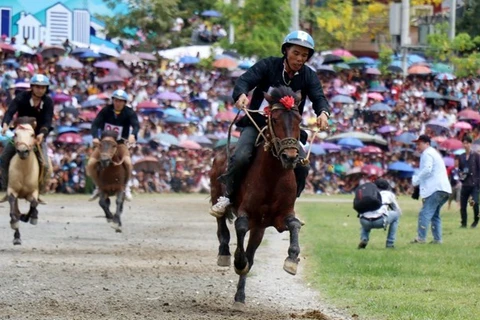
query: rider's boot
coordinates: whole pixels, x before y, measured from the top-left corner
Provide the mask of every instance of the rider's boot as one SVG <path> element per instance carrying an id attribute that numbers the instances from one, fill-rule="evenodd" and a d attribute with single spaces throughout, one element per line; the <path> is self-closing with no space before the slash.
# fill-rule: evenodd
<path id="1" fill-rule="evenodd" d="M 132 199 L 132 195 L 130 183 L 127 183 L 125 190 L 125 200 L 130 202 Z"/>
<path id="2" fill-rule="evenodd" d="M 294 170 L 297 187 L 297 197 L 301 197 L 300 196 L 306 185 L 306 179 L 308 175 L 310 169 L 309 165 L 304 165 L 300 163 L 299 163 Z"/>
<path id="3" fill-rule="evenodd" d="M 226 209 L 231 203 L 231 199 L 233 195 L 235 189 L 236 169 L 233 162 L 233 159 L 231 159 L 228 168 L 227 172 L 218 178 L 220 182 L 222 182 L 225 186 L 225 194 L 217 199 L 217 203 L 214 204 L 210 209 L 210 214 L 215 217 L 220 218 L 225 214 Z"/>

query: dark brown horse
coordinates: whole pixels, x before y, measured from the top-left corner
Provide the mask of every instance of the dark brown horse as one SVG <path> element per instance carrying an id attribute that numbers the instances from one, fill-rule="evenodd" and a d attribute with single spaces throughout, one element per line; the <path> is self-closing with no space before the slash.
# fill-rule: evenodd
<path id="1" fill-rule="evenodd" d="M 253 266 L 255 252 L 262 240 L 266 228 L 273 226 L 279 233 L 289 229 L 290 235 L 290 245 L 283 269 L 290 274 L 295 275 L 297 269 L 298 257 L 300 250 L 298 240 L 301 223 L 295 216 L 294 206 L 296 199 L 296 182 L 293 170 L 299 160 L 298 156 L 301 118 L 298 108 L 301 97 L 299 92 L 295 93 L 288 87 L 274 88 L 271 95 L 265 94 L 265 98 L 270 104 L 266 112 L 267 124 L 262 132 L 264 137 L 256 148 L 250 168 L 245 174 L 239 188 L 234 194 L 231 205 L 224 216 L 217 218 L 217 235 L 220 243 L 217 264 L 221 266 L 230 266 L 230 254 L 229 247 L 230 235 L 226 222 L 227 218 L 232 220 L 236 215 L 235 226 L 237 237 L 237 246 L 234 258 L 234 265 L 236 273 L 240 275 L 235 298 L 235 306 L 243 307 L 245 300 L 245 286 L 247 274 Z M 222 151 L 215 157 L 210 175 L 211 183 L 211 199 L 215 204 L 219 197 L 223 195 L 223 185 L 218 181 L 218 177 L 224 173 L 227 165 L 226 151 Z M 247 248 L 243 248 L 247 231 L 250 231 Z"/>
<path id="2" fill-rule="evenodd" d="M 99 153 L 100 157 L 98 162 L 91 164 L 87 167 L 87 171 L 100 191 L 100 195 L 99 204 L 104 211 L 107 220 L 117 232 L 121 232 L 121 215 L 123 211 L 123 204 L 125 200 L 125 189 L 129 176 L 128 168 L 124 162 L 127 155 L 121 153 L 116 141 L 118 132 L 110 130 L 106 130 L 102 132 L 100 144 L 97 148 L 99 148 Z M 110 197 L 116 194 L 116 211 L 113 216 L 110 210 Z"/>

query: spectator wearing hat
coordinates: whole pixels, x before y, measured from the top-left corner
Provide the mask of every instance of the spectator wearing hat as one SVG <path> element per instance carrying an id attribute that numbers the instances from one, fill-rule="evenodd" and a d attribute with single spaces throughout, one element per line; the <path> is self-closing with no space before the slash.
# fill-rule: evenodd
<path id="1" fill-rule="evenodd" d="M 361 226 L 361 240 L 358 246 L 359 249 L 363 249 L 367 246 L 371 229 L 386 229 L 389 225 L 386 243 L 386 248 L 394 248 L 395 241 L 401 213 L 400 207 L 392 190 L 391 186 L 387 180 L 383 179 L 377 179 L 374 183 L 380 191 L 380 193 L 382 200 L 382 205 L 379 209 L 362 213 L 359 217 L 359 221 Z"/>
<path id="2" fill-rule="evenodd" d="M 460 204 L 461 228 L 467 228 L 467 209 L 468 199 L 472 196 L 473 204 L 474 221 L 471 225 L 472 228 L 476 228 L 479 220 L 479 202 L 480 168 L 480 156 L 478 153 L 471 151 L 472 139 L 470 136 L 464 136 L 462 140 L 465 151 L 465 153 L 459 156 L 459 165 L 460 177 L 462 184 L 460 194 Z"/>
<path id="3" fill-rule="evenodd" d="M 430 223 L 433 237 L 432 243 L 438 244 L 442 243 L 442 227 L 440 213 L 440 209 L 447 201 L 452 191 L 447 172 L 442 156 L 436 150 L 430 146 L 430 137 L 426 135 L 420 135 L 418 139 L 414 140 L 416 144 L 417 151 L 421 154 L 420 159 L 420 166 L 418 171 L 412 178 L 412 182 L 413 186 L 419 186 L 419 195 L 422 199 L 423 205 L 419 213 L 417 232 L 417 237 L 410 243 L 426 243 L 427 231 Z"/>

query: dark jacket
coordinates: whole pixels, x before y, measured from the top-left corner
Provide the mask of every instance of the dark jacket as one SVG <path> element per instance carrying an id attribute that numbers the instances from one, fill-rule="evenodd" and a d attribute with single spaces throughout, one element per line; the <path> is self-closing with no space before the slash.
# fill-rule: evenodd
<path id="1" fill-rule="evenodd" d="M 236 102 L 241 94 L 248 94 L 251 90 L 255 89 L 251 100 L 250 109 L 255 110 L 259 109 L 264 99 L 264 92 L 268 92 L 270 87 L 277 87 L 283 85 L 287 85 L 295 92 L 301 89 L 302 100 L 299 106 L 300 113 L 302 115 L 307 95 L 312 103 L 312 106 L 317 116 L 323 111 L 329 112 L 329 106 L 321 85 L 316 73 L 307 66 L 303 66 L 294 77 L 290 80 L 287 74 L 282 75 L 284 71 L 284 58 L 272 57 L 260 60 L 255 64 L 237 80 L 232 96 Z"/>
<path id="2" fill-rule="evenodd" d="M 19 117 L 27 116 L 28 117 L 34 117 L 36 120 L 35 132 L 37 135 L 41 133 L 46 137 L 51 130 L 54 110 L 53 101 L 50 96 L 46 95 L 42 96 L 42 101 L 39 107 L 33 107 L 30 102 L 32 95 L 32 91 L 26 91 L 18 94 L 10 103 L 4 117 L 2 124 L 2 128 L 5 123 L 10 124 L 15 114 Z"/>
<path id="3" fill-rule="evenodd" d="M 91 131 L 93 138 L 98 138 L 101 136 L 101 132 L 105 130 L 111 129 L 115 130 L 115 126 L 122 127 L 121 138 L 128 139 L 130 132 L 130 127 L 132 127 L 132 133 L 137 139 L 137 135 L 140 128 L 138 118 L 135 112 L 132 108 L 125 106 L 119 115 L 115 115 L 113 103 L 104 107 L 97 115 L 92 124 Z"/>
<path id="4" fill-rule="evenodd" d="M 480 186 L 480 156 L 478 153 L 471 151 L 468 161 L 466 157 L 466 153 L 460 155 L 459 160 L 459 167 L 460 175 L 463 179 L 462 180 L 462 186 Z"/>

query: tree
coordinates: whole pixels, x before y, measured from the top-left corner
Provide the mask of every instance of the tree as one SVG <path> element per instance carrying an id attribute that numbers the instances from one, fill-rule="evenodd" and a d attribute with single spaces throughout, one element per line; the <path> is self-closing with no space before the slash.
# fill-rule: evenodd
<path id="1" fill-rule="evenodd" d="M 291 13 L 290 2 L 285 0 L 245 0 L 244 6 L 240 9 L 236 3 L 232 4 L 225 4 L 221 3 L 217 6 L 224 16 L 226 20 L 233 24 L 235 31 L 235 43 L 229 44 L 227 39 L 221 40 L 220 44 L 222 48 L 236 49 L 239 54 L 250 57 L 256 56 L 259 58 L 280 54 L 280 49 L 283 39 L 288 33 L 291 20 Z"/>
<path id="2" fill-rule="evenodd" d="M 464 12 L 463 13 L 463 17 L 458 20 L 456 27 L 458 32 L 464 32 L 468 33 L 472 38 L 480 34 L 480 24 L 477 22 L 480 21 L 480 4 L 478 0 L 467 0 L 463 8 Z"/>
<path id="3" fill-rule="evenodd" d="M 172 42 L 172 34 L 170 31 L 173 25 L 173 19 L 178 16 L 178 4 L 179 0 L 129 0 L 129 11 L 125 14 L 118 14 L 112 17 L 99 15 L 96 17 L 105 22 L 108 37 L 118 37 L 132 39 L 139 41 L 143 49 L 150 50 L 165 48 L 169 46 Z M 124 0 L 104 0 L 108 7 L 112 9 Z"/>
<path id="4" fill-rule="evenodd" d="M 379 70 L 380 70 L 382 74 L 384 74 L 388 73 L 388 68 L 392 62 L 392 60 L 393 50 L 389 47 L 385 45 L 381 45 L 379 53 L 379 59 L 378 59 L 380 63 L 379 66 Z"/>
<path id="5" fill-rule="evenodd" d="M 322 30 L 321 41 L 325 43 L 329 47 L 347 47 L 353 39 L 357 38 L 369 31 L 369 27 L 367 23 L 369 20 L 368 6 L 359 6 L 355 7 L 352 0 L 347 0 L 343 1 L 332 1 L 327 3 L 325 8 L 320 8 L 317 12 L 317 25 Z"/>

